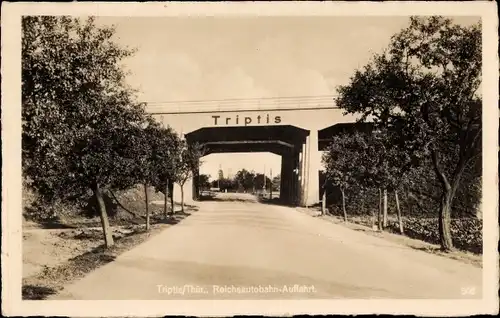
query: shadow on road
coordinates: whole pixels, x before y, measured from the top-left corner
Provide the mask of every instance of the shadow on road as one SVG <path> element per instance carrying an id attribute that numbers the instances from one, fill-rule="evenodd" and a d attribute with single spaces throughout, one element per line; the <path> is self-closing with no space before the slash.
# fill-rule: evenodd
<path id="1" fill-rule="evenodd" d="M 281 206 L 292 207 L 296 207 L 299 205 L 286 202 L 279 198 L 275 198 L 271 199 L 260 196 L 258 198 L 258 202 L 262 204 L 274 205 Z"/>
<path id="2" fill-rule="evenodd" d="M 110 254 L 112 249 L 106 249 L 103 244 L 94 249 L 85 253 L 68 260 L 68 262 L 53 268 L 48 268 L 35 276 L 33 281 L 39 282 L 39 285 L 25 283 L 23 278 L 22 295 L 22 300 L 42 300 L 46 299 L 50 296 L 58 293 L 59 291 L 49 285 L 54 285 L 54 277 L 58 277 L 63 282 L 70 277 L 81 277 L 95 269 L 108 263 L 113 262 L 116 258 L 116 256 Z M 48 283 L 42 281 L 46 281 L 46 277 L 51 277 L 52 282 Z M 49 286 L 42 286 L 47 283 Z M 119 239 L 114 240 L 118 241 Z"/>
<path id="3" fill-rule="evenodd" d="M 201 197 L 200 196 L 199 201 L 207 201 L 226 202 L 249 202 L 249 200 L 247 200 L 239 198 L 220 198 L 213 196 L 210 197 L 206 196 L 205 197 Z"/>
<path id="4" fill-rule="evenodd" d="M 201 201 L 205 201 L 226 202 L 255 202 L 257 201 L 257 197 L 251 194 L 243 193 L 206 193 L 208 194 L 203 194 L 199 196 L 198 200 Z"/>
<path id="5" fill-rule="evenodd" d="M 43 229 L 74 229 L 78 227 L 76 226 L 64 224 L 56 220 L 54 221 L 49 221 L 41 222 L 40 224 Z"/>
<path id="6" fill-rule="evenodd" d="M 368 229 L 355 229 L 353 230 L 358 231 L 365 232 L 372 231 L 374 230 Z"/>
<path id="7" fill-rule="evenodd" d="M 26 285 L 22 286 L 22 299 L 25 300 L 43 300 L 47 298 L 48 296 L 56 294 L 57 291 L 53 288 L 41 286 L 29 285 Z"/>
<path id="8" fill-rule="evenodd" d="M 191 213 L 179 211 L 177 211 L 173 214 L 169 214 L 167 218 L 166 218 L 162 215 L 153 215 L 150 221 L 150 224 L 166 224 L 173 225 L 177 224 L 185 218 L 191 215 Z M 193 209 L 194 211 L 198 211 L 198 209 Z"/>
<path id="9" fill-rule="evenodd" d="M 180 220 L 176 218 L 172 217 L 171 217 L 166 218 L 168 219 L 162 218 L 151 220 L 150 224 L 165 224 L 174 225 L 180 222 Z"/>

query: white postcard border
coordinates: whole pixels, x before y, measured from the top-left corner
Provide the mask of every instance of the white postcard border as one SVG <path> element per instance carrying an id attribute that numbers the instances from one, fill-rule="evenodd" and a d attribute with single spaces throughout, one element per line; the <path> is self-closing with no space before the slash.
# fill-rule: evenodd
<path id="1" fill-rule="evenodd" d="M 10 3 L 3 2 L 2 7 L 2 162 L 2 285 L 3 313 L 13 315 L 116 316 L 151 316 L 180 314 L 203 316 L 246 314 L 276 315 L 311 314 L 370 314 L 385 313 L 416 314 L 424 316 L 457 316 L 498 312 L 498 255 L 497 251 L 498 235 L 498 80 L 498 44 L 496 2 L 391 2 L 379 3 L 367 2 L 347 3 L 305 2 L 249 3 Z M 483 300 L 363 300 L 239 301 L 235 300 L 189 301 L 21 301 L 21 244 L 22 240 L 21 223 L 21 131 L 20 16 L 41 15 L 157 16 L 182 16 L 221 15 L 238 17 L 242 15 L 295 16 L 305 15 L 360 16 L 444 15 L 449 16 L 482 16 L 483 27 L 483 205 L 484 211 Z"/>

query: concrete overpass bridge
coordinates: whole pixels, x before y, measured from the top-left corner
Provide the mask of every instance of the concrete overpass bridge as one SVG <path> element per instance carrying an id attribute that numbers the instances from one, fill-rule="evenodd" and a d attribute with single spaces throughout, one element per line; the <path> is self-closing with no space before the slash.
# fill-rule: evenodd
<path id="1" fill-rule="evenodd" d="M 146 110 L 160 122 L 171 127 L 185 137 L 188 142 L 198 142 L 204 146 L 208 153 L 270 152 L 281 156 L 281 183 L 280 196 L 286 204 L 306 206 L 320 202 L 320 189 L 321 153 L 332 134 L 352 125 L 356 118 L 344 115 L 342 111 L 335 106 L 333 96 L 310 96 L 303 97 L 244 99 L 147 103 Z M 193 180 L 185 185 L 186 198 L 196 200 L 198 192 L 197 176 L 200 171 L 195 171 Z M 174 188 L 174 195 L 178 196 L 179 188 Z"/>

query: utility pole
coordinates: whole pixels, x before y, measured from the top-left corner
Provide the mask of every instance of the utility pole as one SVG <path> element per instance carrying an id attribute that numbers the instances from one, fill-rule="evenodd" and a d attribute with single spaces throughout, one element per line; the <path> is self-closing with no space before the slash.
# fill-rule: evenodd
<path id="1" fill-rule="evenodd" d="M 220 192 L 220 186 L 221 174 L 222 170 L 221 168 L 221 164 L 219 164 L 218 179 L 218 188 Z"/>
<path id="2" fill-rule="evenodd" d="M 264 164 L 264 173 L 263 178 L 264 176 L 263 189 L 265 193 L 266 187 L 266 167 Z"/>
<path id="3" fill-rule="evenodd" d="M 272 167 L 270 170 L 270 177 L 271 181 L 270 188 L 270 200 L 272 200 L 272 193 L 273 189 L 271 188 L 273 188 L 272 179 Z"/>

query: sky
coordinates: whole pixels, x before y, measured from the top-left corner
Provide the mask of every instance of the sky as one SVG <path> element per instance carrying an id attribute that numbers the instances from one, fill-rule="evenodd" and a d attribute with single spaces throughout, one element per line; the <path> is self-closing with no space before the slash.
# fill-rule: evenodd
<path id="1" fill-rule="evenodd" d="M 134 88 L 139 89 L 139 100 L 147 102 L 154 102 L 240 98 L 280 97 L 334 95 L 336 86 L 348 83 L 355 70 L 364 66 L 373 54 L 381 52 L 388 45 L 391 36 L 407 26 L 409 22 L 409 17 L 244 17 L 98 17 L 97 23 L 107 25 L 114 25 L 116 29 L 115 39 L 119 44 L 137 49 L 136 54 L 123 62 L 130 73 L 127 80 Z M 261 153 L 257 154 L 215 154 L 204 157 L 201 172 L 215 177 L 221 165 L 226 176 L 231 171 L 233 175 L 242 168 L 258 171 L 280 170 L 280 157 L 272 154 Z M 469 23 L 476 19 L 463 17 L 456 22 Z"/>

